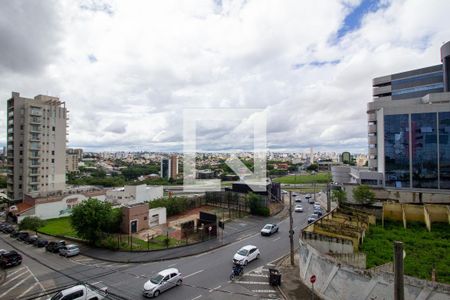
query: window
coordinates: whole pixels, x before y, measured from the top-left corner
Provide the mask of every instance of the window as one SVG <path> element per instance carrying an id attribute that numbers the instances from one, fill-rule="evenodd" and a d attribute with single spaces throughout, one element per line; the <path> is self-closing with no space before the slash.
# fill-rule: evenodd
<path id="1" fill-rule="evenodd" d="M 52 126 L 52 131 L 55 131 L 55 126 Z"/>
<path id="2" fill-rule="evenodd" d="M 164 281 L 168 281 L 170 277 L 170 275 L 168 275 L 164 277 L 163 280 Z"/>
<path id="3" fill-rule="evenodd" d="M 55 159 L 51 159 L 51 162 L 54 163 L 55 161 Z"/>
<path id="4" fill-rule="evenodd" d="M 55 151 L 51 151 L 51 154 L 54 155 L 55 155 Z"/>
<path id="5" fill-rule="evenodd" d="M 172 273 L 170 274 L 171 278 L 177 277 L 175 276 L 179 275 L 176 273 Z"/>
<path id="6" fill-rule="evenodd" d="M 440 189 L 450 189 L 450 112 L 440 112 L 438 117 L 439 121 L 439 156 L 440 178 Z"/>
<path id="7" fill-rule="evenodd" d="M 84 293 L 83 290 L 78 290 L 80 291 L 76 291 L 68 295 L 64 296 L 61 300 L 72 300 L 77 299 L 81 297 L 83 297 Z"/>

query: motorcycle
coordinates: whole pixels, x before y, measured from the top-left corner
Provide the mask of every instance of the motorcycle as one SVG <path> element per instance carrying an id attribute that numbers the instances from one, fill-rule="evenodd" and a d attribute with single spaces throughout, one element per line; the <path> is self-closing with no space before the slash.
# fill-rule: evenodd
<path id="1" fill-rule="evenodd" d="M 243 275 L 244 271 L 244 267 L 240 264 L 234 264 L 233 266 L 232 273 L 230 275 L 230 280 L 232 280 L 232 282 L 235 278 L 239 278 Z"/>

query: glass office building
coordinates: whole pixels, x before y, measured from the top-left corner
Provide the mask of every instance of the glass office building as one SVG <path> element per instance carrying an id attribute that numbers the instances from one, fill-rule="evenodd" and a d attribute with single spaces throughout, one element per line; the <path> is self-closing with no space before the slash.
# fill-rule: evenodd
<path id="1" fill-rule="evenodd" d="M 373 79 L 373 101 L 368 104 L 368 119 L 369 169 L 383 174 L 384 186 L 392 188 L 415 190 L 450 190 L 450 41 L 441 47 L 441 58 L 442 64 L 381 77 Z"/>

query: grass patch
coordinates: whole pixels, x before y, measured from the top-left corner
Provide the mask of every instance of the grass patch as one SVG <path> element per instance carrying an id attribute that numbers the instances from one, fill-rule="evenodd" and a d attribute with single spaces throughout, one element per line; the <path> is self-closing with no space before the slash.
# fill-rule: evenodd
<path id="1" fill-rule="evenodd" d="M 431 274 L 433 265 L 435 265 L 437 281 L 450 284 L 450 225 L 443 223 L 436 223 L 432 224 L 432 231 L 428 232 L 424 224 L 420 223 L 408 223 L 407 229 L 404 229 L 401 222 L 386 222 L 383 229 L 381 225 L 371 226 L 362 246 L 361 250 L 367 254 L 367 267 L 369 268 L 389 262 L 393 260 L 393 242 L 397 240 L 403 242 L 406 255 L 404 263 L 405 274 L 424 279 L 431 280 Z"/>
<path id="2" fill-rule="evenodd" d="M 61 217 L 63 218 L 49 219 L 44 221 L 46 222 L 45 226 L 41 227 L 38 231 L 45 234 L 53 235 L 66 236 L 78 238 L 75 231 L 72 227 L 71 223 L 70 222 L 70 217 Z"/>
<path id="3" fill-rule="evenodd" d="M 304 175 L 291 175 L 280 177 L 273 179 L 274 183 L 275 182 L 286 184 L 298 184 L 319 183 L 327 183 L 331 181 L 331 174 L 329 173 L 317 173 L 319 174 L 311 175 L 310 174 Z"/>

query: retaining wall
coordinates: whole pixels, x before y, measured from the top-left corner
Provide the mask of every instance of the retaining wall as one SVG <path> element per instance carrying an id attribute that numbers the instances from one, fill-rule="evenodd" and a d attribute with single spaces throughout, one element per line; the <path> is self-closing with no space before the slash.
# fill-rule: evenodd
<path id="1" fill-rule="evenodd" d="M 314 289 L 320 297 L 326 300 L 371 299 L 394 299 L 393 290 L 394 273 L 382 271 L 366 270 L 349 266 L 338 262 L 337 260 L 330 256 L 322 254 L 305 241 L 299 238 L 299 266 L 300 278 L 307 286 L 311 288 L 311 284 L 309 279 L 312 275 L 316 275 L 316 281 Z M 405 290 L 405 299 L 425 300 L 428 299 L 438 300 L 450 299 L 450 285 L 434 283 L 412 277 L 404 276 Z"/>

